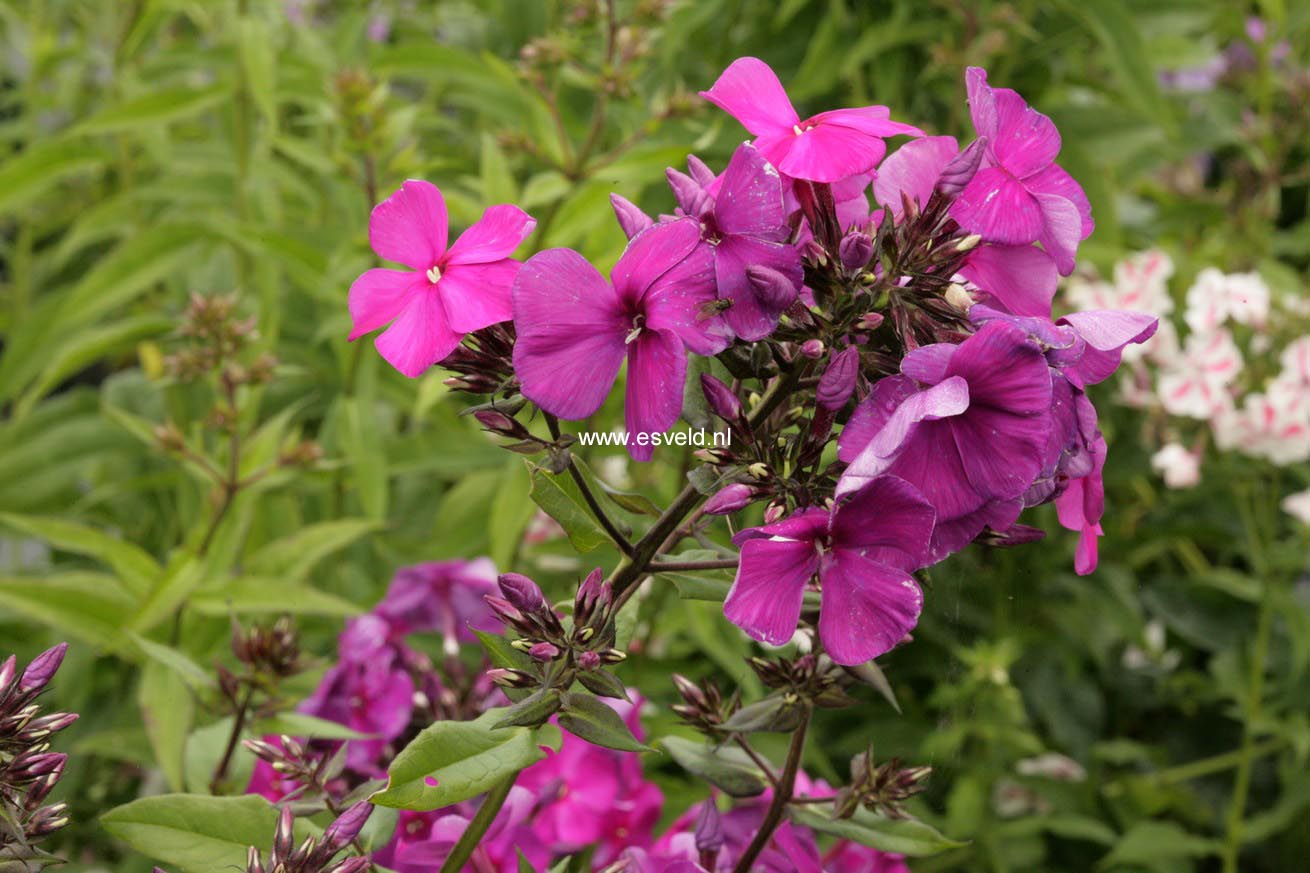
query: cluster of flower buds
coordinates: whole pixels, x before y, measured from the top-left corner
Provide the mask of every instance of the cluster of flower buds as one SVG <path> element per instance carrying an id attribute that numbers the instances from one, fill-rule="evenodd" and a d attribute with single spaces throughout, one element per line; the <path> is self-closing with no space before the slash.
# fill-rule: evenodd
<path id="1" fill-rule="evenodd" d="M 497 577 L 501 596 L 486 595 L 485 599 L 496 616 L 519 636 L 509 644 L 525 656 L 520 666 L 504 666 L 495 668 L 487 673 L 498 685 L 511 690 L 538 689 L 542 692 L 565 691 L 575 681 L 597 695 L 626 699 L 626 691 L 619 680 L 603 668 L 624 661 L 627 655 L 615 647 L 616 637 L 612 588 L 603 578 L 601 570 L 596 569 L 585 578 L 578 588 L 570 617 L 561 616 L 547 601 L 537 584 L 522 574 L 508 573 Z M 557 710 L 558 694 L 534 694 L 533 705 L 512 714 L 510 719 L 526 718 L 543 721 Z"/>
<path id="2" fill-rule="evenodd" d="M 872 748 L 851 759 L 851 783 L 840 790 L 834 799 L 833 818 L 850 818 L 861 807 L 894 819 L 907 817 L 901 805 L 911 797 L 923 791 L 932 768 L 928 766 L 902 768 L 900 759 L 894 758 L 880 765 L 875 765 Z"/>
<path id="3" fill-rule="evenodd" d="M 335 752 L 328 755 L 328 747 L 312 748 L 290 736 L 282 735 L 275 741 L 246 739 L 242 741 L 243 746 L 255 756 L 269 765 L 283 783 L 298 786 L 280 798 L 282 802 L 313 800 L 313 795 L 331 794 L 330 784 L 341 775 L 346 765 L 347 744 L 337 744 Z"/>
<path id="4" fill-rule="evenodd" d="M 841 708 L 856 703 L 845 690 L 852 680 L 847 672 L 838 667 L 825 655 L 806 654 L 794 659 L 753 657 L 747 660 L 749 665 L 766 687 L 792 694 L 821 708 Z"/>
<path id="5" fill-rule="evenodd" d="M 57 672 L 67 649 L 67 644 L 61 644 L 36 657 L 20 675 L 13 655 L 0 664 L 0 869 L 8 869 L 4 861 L 19 862 L 18 870 L 39 869 L 40 865 L 28 867 L 23 862 L 36 862 L 47 857 L 32 844 L 68 824 L 65 803 L 43 805 L 64 771 L 67 755 L 50 751 L 50 736 L 74 723 L 78 716 L 71 713 L 41 714 L 37 699 Z"/>
<path id="6" fill-rule="evenodd" d="M 512 358 L 515 336 L 512 323 L 502 323 L 489 326 L 467 334 L 462 345 L 458 346 L 442 363 L 443 368 L 457 374 L 446 379 L 445 383 L 450 389 L 476 394 L 502 394 L 506 397 L 517 394 Z"/>
<path id="7" fill-rule="evenodd" d="M 255 318 L 239 318 L 237 314 L 237 294 L 206 296 L 193 292 L 177 333 L 187 341 L 181 349 L 165 358 L 164 365 L 169 374 L 182 381 L 193 381 L 220 370 L 222 378 L 234 385 L 263 384 L 270 380 L 277 362 L 271 355 L 262 354 L 247 365 L 236 360 L 250 343 L 259 338 Z"/>
<path id="8" fill-rule="evenodd" d="M 250 668 L 252 672 L 279 677 L 288 677 L 301 671 L 300 653 L 298 633 L 290 616 L 282 616 L 270 625 L 253 625 L 247 632 L 234 619 L 232 625 L 231 648 L 238 661 Z"/>
<path id="9" fill-rule="evenodd" d="M 350 857 L 334 862 L 334 858 L 355 841 L 372 813 L 373 807 L 366 802 L 359 802 L 342 813 L 324 832 L 320 839 L 309 835 L 297 848 L 294 837 L 294 814 L 290 808 L 282 808 L 267 865 L 263 860 L 260 850 L 253 847 L 249 849 L 246 873 L 361 873 L 372 866 L 369 858 L 362 856 Z"/>
<path id="10" fill-rule="evenodd" d="M 697 683 L 679 674 L 673 674 L 672 679 L 684 702 L 680 704 L 674 704 L 671 708 L 685 723 L 712 738 L 716 739 L 726 734 L 723 726 L 739 708 L 739 697 L 735 693 L 731 699 L 725 700 L 721 692 L 713 682 L 707 679 Z"/>

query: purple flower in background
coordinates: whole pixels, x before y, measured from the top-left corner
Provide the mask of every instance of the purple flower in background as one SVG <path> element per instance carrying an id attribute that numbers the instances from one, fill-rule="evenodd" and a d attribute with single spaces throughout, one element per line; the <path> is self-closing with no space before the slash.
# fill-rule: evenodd
<path id="1" fill-rule="evenodd" d="M 415 684 L 406 665 L 406 650 L 387 621 L 379 616 L 368 614 L 351 619 L 339 640 L 340 661 L 327 672 L 312 696 L 300 706 L 301 712 L 341 724 L 370 738 L 350 741 L 346 763 L 350 768 L 371 775 L 380 775 L 384 770 L 377 760 L 387 745 L 401 735 L 411 720 Z"/>
<path id="2" fill-rule="evenodd" d="M 353 323 L 350 341 L 390 323 L 390 327 L 374 341 L 379 353 L 400 372 L 413 379 L 452 352 L 465 334 L 512 318 L 510 289 L 521 263 L 509 257 L 535 226 L 535 220 L 514 205 L 491 206 L 453 245 L 448 246 L 448 218 L 444 199 L 437 187 L 425 181 L 411 180 L 373 209 L 368 230 L 373 251 L 382 259 L 406 264 L 411 271 L 377 268 L 366 271 L 350 286 L 349 305 Z"/>
<path id="3" fill-rule="evenodd" d="M 829 111 L 801 120 L 776 75 L 768 65 L 755 57 L 742 57 L 733 62 L 708 91 L 700 92 L 701 96 L 733 116 L 756 137 L 754 144 L 768 161 L 783 174 L 791 178 L 828 183 L 873 170 L 886 152 L 883 138 L 898 135 L 921 135 L 921 131 L 912 126 L 890 120 L 888 107 L 874 106 Z"/>
<path id="4" fill-rule="evenodd" d="M 808 582 L 817 575 L 822 593 L 818 633 L 828 654 L 839 664 L 861 664 L 886 652 L 899 643 L 916 624 L 923 597 L 910 572 L 926 564 L 934 519 L 934 508 L 907 482 L 885 475 L 838 502 L 832 511 L 815 508 L 802 510 L 780 522 L 742 531 L 733 540 L 742 547 L 738 573 L 724 603 L 725 616 L 753 638 L 777 646 L 789 641 L 797 627 Z"/>
<path id="5" fill-rule="evenodd" d="M 1068 486 L 1055 502 L 1059 521 L 1066 528 L 1080 533 L 1080 539 L 1075 554 L 1075 570 L 1080 575 L 1087 575 L 1095 571 L 1098 561 L 1098 539 L 1103 533 L 1100 523 L 1104 509 L 1104 490 L 1102 474 L 1107 452 L 1106 442 L 1098 432 L 1090 451 L 1093 468 L 1089 474 L 1069 482 Z"/>
<path id="6" fill-rule="evenodd" d="M 703 355 L 715 355 L 727 345 L 729 331 L 722 321 L 704 311 L 715 301 L 713 256 L 700 243 L 700 224 L 689 218 L 654 225 L 632 239 L 612 271 L 612 285 L 576 251 L 551 248 L 526 261 L 513 287 L 514 322 L 518 337 L 512 357 L 524 395 L 548 412 L 567 419 L 586 418 L 602 405 L 626 358 L 628 365 L 625 422 L 631 434 L 664 432 L 676 421 L 681 411 L 688 350 Z M 650 460 L 654 448 L 631 439 L 628 448 L 634 460 Z"/>
<path id="7" fill-rule="evenodd" d="M 965 74 L 971 114 L 977 134 L 987 140 L 982 166 L 952 205 L 950 214 L 965 230 L 982 235 L 985 240 L 1006 245 L 1027 245 L 1037 241 L 1052 256 L 1062 276 L 1072 272 L 1077 245 L 1089 236 L 1094 227 L 1090 204 L 1078 183 L 1054 162 L 1061 146 L 1061 138 L 1050 118 L 1031 108 L 1015 90 L 989 87 L 985 70 L 971 66 Z"/>
<path id="8" fill-rule="evenodd" d="M 986 526 L 1005 531 L 1014 522 L 1023 506 L 1021 498 L 1040 473 L 1051 426 L 1051 373 L 1040 349 L 1015 325 L 993 321 L 960 344 L 938 344 L 921 347 L 904 358 L 901 375 L 883 378 L 853 414 L 839 439 L 839 458 L 849 464 L 836 490 L 842 496 L 885 473 L 900 477 L 916 487 L 938 512 L 930 557 L 935 561 L 967 544 Z"/>
<path id="9" fill-rule="evenodd" d="M 374 613 L 389 622 L 395 635 L 402 635 L 414 632 L 435 631 L 441 633 L 446 652 L 458 652 L 458 644 L 476 642 L 473 630 L 498 632 L 499 626 L 482 596 L 497 592 L 495 568 L 489 559 L 481 558 L 471 561 L 432 562 L 400 568 L 394 576 L 385 597 L 374 609 Z"/>
<path id="10" fill-rule="evenodd" d="M 1048 317 L 1060 276 L 1051 255 L 1032 245 L 1010 245 L 987 243 L 972 249 L 960 270 L 960 275 L 992 298 L 1000 307 L 1019 315 Z M 947 136 L 918 138 L 903 145 L 883 162 L 874 185 L 875 198 L 900 221 L 902 217 L 903 195 L 923 207 L 941 182 L 944 173 L 960 154 L 955 138 Z"/>
<path id="11" fill-rule="evenodd" d="M 431 812 L 402 811 L 392 841 L 372 857 L 374 862 L 398 873 L 427 873 L 439 869 L 478 811 L 476 803 L 465 803 Z M 474 851 L 467 869 L 488 873 L 518 873 L 520 855 L 537 869 L 543 869 L 551 862 L 552 854 L 534 835 L 531 825 L 540 803 L 532 791 L 517 785 L 512 788 L 503 806 Z"/>

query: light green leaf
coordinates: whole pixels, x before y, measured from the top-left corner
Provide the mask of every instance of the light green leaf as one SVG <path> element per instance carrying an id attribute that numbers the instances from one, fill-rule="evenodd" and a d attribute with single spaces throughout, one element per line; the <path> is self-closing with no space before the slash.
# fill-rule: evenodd
<path id="1" fill-rule="evenodd" d="M 526 495 L 530 488 L 529 474 L 517 457 L 511 456 L 507 460 L 488 518 L 489 557 L 496 566 L 510 566 L 522 540 L 524 531 L 535 513 L 535 505 Z"/>
<path id="2" fill-rule="evenodd" d="M 282 735 L 318 739 L 331 739 L 350 740 L 367 739 L 375 735 L 358 732 L 332 721 L 296 712 L 285 712 L 257 721 L 252 725 L 252 732 L 258 735 Z"/>
<path id="3" fill-rule="evenodd" d="M 246 561 L 245 565 L 250 575 L 276 578 L 291 582 L 303 581 L 317 563 L 329 555 L 348 546 L 363 536 L 378 529 L 381 525 L 377 521 L 365 519 L 340 519 L 311 525 L 283 538 L 267 543 Z"/>
<path id="4" fill-rule="evenodd" d="M 670 735 L 659 741 L 659 745 L 672 756 L 677 763 L 691 774 L 714 784 L 733 797 L 754 797 L 763 793 L 766 787 L 761 770 L 743 750 L 724 746 L 717 749 L 703 742 Z"/>
<path id="5" fill-rule="evenodd" d="M 814 830 L 884 851 L 916 857 L 934 855 L 966 844 L 947 839 L 931 826 L 912 818 L 895 820 L 859 808 L 851 819 L 835 820 L 829 817 L 823 807 L 806 806 L 789 807 L 787 814 L 795 822 Z"/>
<path id="6" fill-rule="evenodd" d="M 206 589 L 195 594 L 188 602 L 188 607 L 198 613 L 208 615 L 284 613 L 335 616 L 355 616 L 362 610 L 351 602 L 337 596 L 305 585 L 289 584 L 277 577 L 241 577 L 213 590 Z"/>
<path id="7" fill-rule="evenodd" d="M 144 595 L 163 573 L 162 569 L 152 556 L 134 544 L 110 535 L 93 527 L 58 518 L 2 513 L 0 521 L 12 528 L 46 541 L 54 548 L 87 556 L 101 561 L 112 568 L 128 589 L 137 595 Z"/>
<path id="8" fill-rule="evenodd" d="M 592 516 L 575 484 L 567 474 L 553 475 L 528 461 L 531 479 L 530 496 L 535 503 L 563 527 L 573 547 L 581 552 L 590 552 L 609 540 Z"/>
<path id="9" fill-rule="evenodd" d="M 1215 840 L 1192 835 L 1174 822 L 1138 821 L 1124 834 L 1112 851 L 1099 862 L 1098 869 L 1111 869 L 1129 865 L 1152 865 L 1156 863 L 1208 856 L 1219 852 L 1220 844 Z"/>
<path id="10" fill-rule="evenodd" d="M 27 205 L 43 194 L 65 177 L 99 167 L 105 159 L 104 151 L 94 144 L 67 140 L 55 140 L 36 144 L 14 157 L 6 157 L 0 168 L 0 212 L 9 212 Z"/>
<path id="11" fill-rule="evenodd" d="M 246 91 L 251 97 L 270 126 L 275 126 L 277 118 L 276 107 L 276 89 L 275 54 L 267 24 L 261 19 L 250 16 L 242 16 L 237 23 L 238 53 Z"/>
<path id="12" fill-rule="evenodd" d="M 36 577 L 0 577 L 0 604 L 28 619 L 94 646 L 112 650 L 121 646 L 121 630 L 132 604 L 130 597 L 122 591 L 116 578 L 106 574 L 72 572 Z"/>
<path id="13" fill-rule="evenodd" d="M 203 582 L 205 570 L 204 564 L 191 556 L 179 553 L 174 558 L 165 572 L 150 592 L 131 621 L 131 628 L 140 632 L 146 632 L 171 615 Z"/>
<path id="14" fill-rule="evenodd" d="M 127 629 L 127 635 L 147 659 L 170 670 L 192 688 L 212 688 L 217 684 L 212 675 L 184 653 L 177 649 L 149 639 Z"/>
<path id="15" fill-rule="evenodd" d="M 177 672 L 158 661 L 149 661 L 142 670 L 138 698 L 143 722 L 158 764 L 170 788 L 174 790 L 182 790 L 184 786 L 184 763 L 187 738 L 191 730 L 195 712 L 195 705 L 189 689 Z"/>
<path id="16" fill-rule="evenodd" d="M 593 744 L 621 751 L 651 751 L 650 747 L 639 742 L 619 714 L 600 699 L 590 694 L 575 692 L 563 694 L 563 704 L 558 715 L 559 727 Z"/>
<path id="17" fill-rule="evenodd" d="M 77 125 L 74 132 L 84 134 L 100 134 L 167 123 L 199 114 L 229 99 L 232 90 L 229 84 L 222 83 L 203 88 L 161 88 L 107 107 Z"/>

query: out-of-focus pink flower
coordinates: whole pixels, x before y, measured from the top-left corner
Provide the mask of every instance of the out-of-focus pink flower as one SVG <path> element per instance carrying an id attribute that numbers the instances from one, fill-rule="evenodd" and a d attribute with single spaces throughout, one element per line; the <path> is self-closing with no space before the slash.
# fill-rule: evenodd
<path id="1" fill-rule="evenodd" d="M 1280 503 L 1281 508 L 1303 524 L 1310 526 L 1310 489 L 1288 495 Z"/>
<path id="2" fill-rule="evenodd" d="M 1177 489 L 1191 488 L 1200 482 L 1200 456 L 1178 443 L 1167 443 L 1151 457 L 1151 466 L 1163 479 L 1167 487 Z"/>
<path id="3" fill-rule="evenodd" d="M 380 354 L 400 372 L 413 379 L 452 352 L 465 334 L 512 318 L 510 288 L 521 264 L 509 257 L 535 226 L 535 220 L 513 204 L 494 205 L 453 244 L 448 246 L 448 218 L 444 199 L 436 185 L 412 179 L 372 210 L 369 232 L 372 248 L 380 258 L 406 265 L 409 271 L 380 268 L 368 269 L 352 285 L 348 296 L 353 325 L 350 341 L 390 323 L 390 327 L 374 341 Z"/>
<path id="4" fill-rule="evenodd" d="M 834 873 L 842 873 L 846 871 L 862 873 L 912 873 L 903 856 L 884 852 L 849 841 L 842 841 L 829 850 L 823 857 L 824 870 Z"/>
<path id="5" fill-rule="evenodd" d="M 374 862 L 399 873 L 428 873 L 439 868 L 470 823 L 477 808 L 476 803 L 470 802 L 436 811 L 419 813 L 402 810 L 392 841 L 373 856 Z M 552 859 L 552 852 L 534 836 L 532 823 L 540 803 L 532 792 L 517 785 L 510 790 L 504 805 L 477 846 L 467 868 L 482 873 L 518 873 L 520 855 L 538 869 L 544 869 Z"/>
<path id="6" fill-rule="evenodd" d="M 459 643 L 471 643 L 477 641 L 471 630 L 497 632 L 500 626 L 482 598 L 486 594 L 496 592 L 496 571 L 490 559 L 480 558 L 470 561 L 433 562 L 400 568 L 393 578 L 386 595 L 372 612 L 390 623 L 393 635 L 400 636 L 411 633 L 436 631 L 442 634 L 448 650 L 457 651 Z"/>
<path id="7" fill-rule="evenodd" d="M 1178 360 L 1161 374 L 1157 384 L 1161 404 L 1169 414 L 1200 419 L 1209 419 L 1232 405 L 1228 388 L 1244 367 L 1241 353 L 1228 330 L 1220 329 L 1212 333 L 1189 335 Z"/>
<path id="8" fill-rule="evenodd" d="M 1236 322 L 1261 327 L 1266 323 L 1270 306 L 1270 289 L 1257 273 L 1226 274 L 1212 267 L 1201 270 L 1186 296 L 1185 320 L 1193 331 L 1201 333 L 1213 332 L 1231 319 Z"/>
<path id="9" fill-rule="evenodd" d="M 1104 509 L 1104 491 L 1102 472 L 1106 459 L 1107 447 L 1104 439 L 1098 436 L 1091 449 L 1093 464 L 1092 472 L 1084 477 L 1071 481 L 1065 491 L 1055 501 L 1060 525 L 1081 534 L 1075 554 L 1075 570 L 1080 575 L 1088 575 L 1094 571 L 1098 563 L 1098 540 L 1104 534 L 1100 522 Z"/>

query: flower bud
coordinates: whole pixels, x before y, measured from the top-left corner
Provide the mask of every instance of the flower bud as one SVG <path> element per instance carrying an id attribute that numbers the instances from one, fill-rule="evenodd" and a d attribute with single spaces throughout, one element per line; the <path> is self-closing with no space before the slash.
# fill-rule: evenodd
<path id="1" fill-rule="evenodd" d="M 366 857 L 351 857 L 344 860 L 327 869 L 324 873 L 362 873 L 370 868 L 372 864 L 371 860 Z"/>
<path id="2" fill-rule="evenodd" d="M 695 182 L 702 187 L 707 188 L 714 182 L 716 177 L 712 170 L 700 159 L 694 155 L 688 155 L 687 162 L 690 175 Z"/>
<path id="3" fill-rule="evenodd" d="M 618 194 L 611 193 L 610 201 L 621 229 L 625 236 L 630 239 L 654 224 L 653 219 L 647 215 L 637 206 Z"/>
<path id="4" fill-rule="evenodd" d="M 955 308 L 963 312 L 967 313 L 975 302 L 971 294 L 961 285 L 953 282 L 947 289 L 944 296 L 947 302 Z"/>
<path id="5" fill-rule="evenodd" d="M 706 373 L 702 373 L 700 379 L 702 390 L 711 411 L 717 416 L 730 424 L 742 421 L 743 411 L 740 400 L 727 385 L 713 375 Z"/>
<path id="6" fill-rule="evenodd" d="M 876 312 L 870 312 L 863 315 L 855 325 L 856 329 L 864 331 L 872 331 L 880 327 L 886 318 L 880 313 Z"/>
<path id="7" fill-rule="evenodd" d="M 474 418 L 488 431 L 505 436 L 521 436 L 522 427 L 516 420 L 501 412 L 491 409 L 482 409 L 474 412 Z"/>
<path id="8" fill-rule="evenodd" d="M 773 473 L 769 465 L 763 462 L 754 462 L 747 467 L 747 473 L 755 479 L 763 481 L 772 478 Z"/>
<path id="9" fill-rule="evenodd" d="M 852 230 L 843 237 L 839 244 L 839 257 L 843 267 L 849 274 L 853 275 L 857 273 L 867 265 L 873 254 L 873 240 L 866 231 Z"/>
<path id="10" fill-rule="evenodd" d="M 801 355 L 809 359 L 816 360 L 825 354 L 825 347 L 822 341 L 817 339 L 810 339 L 802 343 L 799 350 Z"/>
<path id="11" fill-rule="evenodd" d="M 786 503 L 784 499 L 780 498 L 776 498 L 767 505 L 764 512 L 764 522 L 767 524 L 772 524 L 782 519 L 786 513 Z"/>
<path id="12" fill-rule="evenodd" d="M 615 664 L 620 663 L 626 660 L 626 654 L 619 649 L 610 648 L 598 652 L 601 661 L 606 664 Z"/>
<path id="13" fill-rule="evenodd" d="M 2 663 L 0 663 L 0 696 L 2 696 L 12 682 L 16 674 L 16 655 L 11 655 Z"/>
<path id="14" fill-rule="evenodd" d="M 964 253 L 970 251 L 978 246 L 982 240 L 981 234 L 971 234 L 964 237 L 956 244 L 955 249 L 957 252 Z"/>
<path id="15" fill-rule="evenodd" d="M 935 185 L 936 192 L 948 199 L 955 199 L 975 175 L 982 160 L 987 142 L 987 137 L 979 137 L 944 167 Z"/>
<path id="16" fill-rule="evenodd" d="M 486 671 L 486 676 L 494 683 L 506 688 L 526 688 L 533 687 L 538 684 L 536 678 L 525 672 L 510 668 L 493 668 Z"/>
<path id="17" fill-rule="evenodd" d="M 576 663 L 579 669 L 586 671 L 592 671 L 600 667 L 602 663 L 600 655 L 593 651 L 583 651 L 576 656 Z"/>
<path id="18" fill-rule="evenodd" d="M 247 857 L 247 864 L 246 873 L 265 873 L 265 869 L 263 865 L 261 855 L 257 848 L 249 847 Z"/>
<path id="19" fill-rule="evenodd" d="M 768 309 L 780 312 L 790 306 L 797 298 L 798 290 L 795 284 L 785 275 L 771 268 L 759 265 L 753 265 L 747 268 L 747 277 L 750 285 L 760 303 Z"/>
<path id="20" fill-rule="evenodd" d="M 734 483 L 724 487 L 714 494 L 704 505 L 704 513 L 712 515 L 727 515 L 742 509 L 751 503 L 755 496 L 755 490 L 749 486 L 741 483 Z"/>
<path id="21" fill-rule="evenodd" d="M 725 838 L 721 818 L 713 797 L 703 802 L 694 830 L 695 844 L 697 851 L 703 854 L 707 853 L 713 855 L 721 851 L 725 842 Z"/>
<path id="22" fill-rule="evenodd" d="M 551 643 L 543 641 L 532 645 L 527 649 L 527 653 L 535 660 L 541 662 L 545 662 L 553 660 L 560 655 L 560 649 Z"/>
<path id="23" fill-rule="evenodd" d="M 711 210 L 714 202 L 712 198 L 705 189 L 689 176 L 673 168 L 666 168 L 666 177 L 677 201 L 683 212 L 687 215 L 698 218 Z"/>
<path id="24" fill-rule="evenodd" d="M 834 412 L 844 406 L 854 390 L 859 372 L 859 353 L 856 347 L 850 346 L 835 354 L 820 379 L 816 392 L 816 401 L 821 408 Z"/>
<path id="25" fill-rule="evenodd" d="M 42 690 L 53 677 L 61 665 L 68 647 L 68 643 L 60 643 L 35 658 L 29 665 L 23 674 L 18 685 L 20 692 L 32 692 Z"/>
<path id="26" fill-rule="evenodd" d="M 273 846 L 270 858 L 270 862 L 276 867 L 279 862 L 284 862 L 290 858 L 294 850 L 294 814 L 290 807 L 283 807 L 280 813 L 274 836 Z"/>
<path id="27" fill-rule="evenodd" d="M 340 815 L 323 833 L 323 844 L 329 856 L 347 846 L 357 838 L 373 811 L 373 806 L 364 800 L 356 803 Z"/>
<path id="28" fill-rule="evenodd" d="M 549 609 L 543 594 L 538 585 L 527 577 L 516 573 L 505 573 L 498 577 L 498 585 L 506 601 L 517 609 L 528 614 L 533 614 Z"/>

